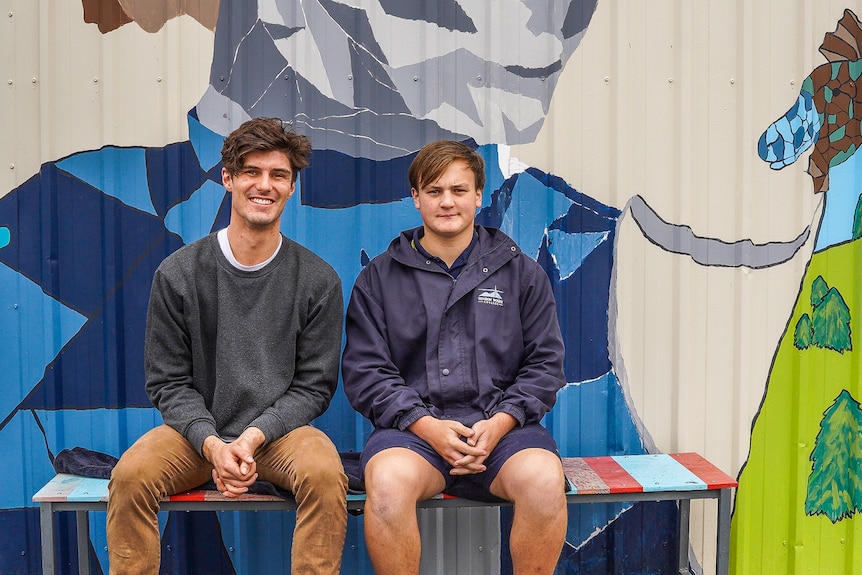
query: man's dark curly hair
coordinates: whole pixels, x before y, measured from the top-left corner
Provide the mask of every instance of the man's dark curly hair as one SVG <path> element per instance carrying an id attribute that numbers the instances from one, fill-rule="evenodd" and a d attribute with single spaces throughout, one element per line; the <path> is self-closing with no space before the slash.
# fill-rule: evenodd
<path id="1" fill-rule="evenodd" d="M 260 152 L 279 151 L 285 153 L 289 159 L 293 173 L 292 178 L 295 183 L 301 169 L 308 165 L 312 150 L 310 141 L 308 137 L 285 128 L 285 124 L 280 118 L 255 118 L 245 122 L 235 130 L 225 139 L 221 152 L 223 165 L 229 174 L 236 175 L 243 167 L 246 156 L 253 152 Z"/>

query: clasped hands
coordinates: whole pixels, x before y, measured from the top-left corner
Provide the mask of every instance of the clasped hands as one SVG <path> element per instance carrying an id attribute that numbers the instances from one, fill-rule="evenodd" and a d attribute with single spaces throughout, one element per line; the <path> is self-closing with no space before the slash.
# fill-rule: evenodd
<path id="1" fill-rule="evenodd" d="M 248 491 L 249 487 L 257 480 L 258 476 L 254 454 L 259 447 L 264 443 L 265 439 L 263 432 L 256 428 L 250 426 L 238 438 L 230 442 L 226 442 L 213 435 L 208 437 L 204 442 L 202 451 L 205 458 L 213 465 L 212 476 L 217 489 L 226 497 L 235 498 Z"/>
<path id="2" fill-rule="evenodd" d="M 501 438 L 518 424 L 514 417 L 504 413 L 498 413 L 490 418 L 476 422 L 471 428 L 456 421 L 439 419 L 429 416 L 422 417 L 408 428 L 408 429 L 424 440 L 452 466 L 450 475 L 466 475 L 484 472 L 486 468 L 484 461 L 496 446 Z"/>

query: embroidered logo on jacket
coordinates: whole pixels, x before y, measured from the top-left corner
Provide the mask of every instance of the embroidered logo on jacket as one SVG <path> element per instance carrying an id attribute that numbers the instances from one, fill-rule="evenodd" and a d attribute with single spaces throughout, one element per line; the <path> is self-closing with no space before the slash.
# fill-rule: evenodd
<path id="1" fill-rule="evenodd" d="M 503 293 L 495 286 L 493 289 L 483 288 L 479 294 L 477 299 L 478 303 L 482 303 L 497 306 L 503 306 L 503 299 L 501 295 Z"/>

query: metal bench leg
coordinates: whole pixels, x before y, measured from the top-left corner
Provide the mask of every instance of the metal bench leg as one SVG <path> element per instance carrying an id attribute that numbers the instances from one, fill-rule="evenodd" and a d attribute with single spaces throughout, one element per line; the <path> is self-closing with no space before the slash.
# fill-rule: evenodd
<path id="1" fill-rule="evenodd" d="M 716 556 L 716 575 L 727 575 L 729 571 L 730 528 L 731 518 L 731 489 L 727 488 L 720 490 L 718 501 L 717 537 Z"/>
<path id="2" fill-rule="evenodd" d="M 90 575 L 89 550 L 89 519 L 87 511 L 76 511 L 77 546 L 79 571 L 79 575 Z"/>
<path id="3" fill-rule="evenodd" d="M 51 502 L 42 502 L 39 507 L 40 513 L 40 524 L 42 571 L 43 575 L 55 575 L 56 572 L 54 560 L 55 555 L 54 550 L 53 510 Z"/>
<path id="4" fill-rule="evenodd" d="M 690 524 L 690 500 L 686 499 L 679 499 L 679 537 L 677 554 L 678 572 L 681 575 L 689 575 L 689 548 L 690 540 L 689 536 Z"/>

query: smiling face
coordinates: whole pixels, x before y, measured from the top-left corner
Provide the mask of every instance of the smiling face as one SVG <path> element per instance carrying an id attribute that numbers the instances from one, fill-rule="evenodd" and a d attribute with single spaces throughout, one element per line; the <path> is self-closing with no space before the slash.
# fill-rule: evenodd
<path id="1" fill-rule="evenodd" d="M 472 237 L 476 211 L 482 204 L 482 192 L 476 186 L 475 175 L 465 161 L 455 161 L 450 164 L 439 178 L 429 183 L 421 185 L 419 189 L 412 188 L 411 192 L 416 209 L 420 212 L 424 227 L 423 246 L 448 245 L 469 244 Z"/>
<path id="2" fill-rule="evenodd" d="M 249 152 L 243 161 L 242 168 L 232 175 L 226 169 L 222 170 L 223 184 L 227 191 L 232 194 L 232 202 L 230 226 L 256 233 L 266 231 L 279 230 L 280 218 L 286 203 L 295 190 L 292 165 L 286 153 L 279 151 Z"/>

